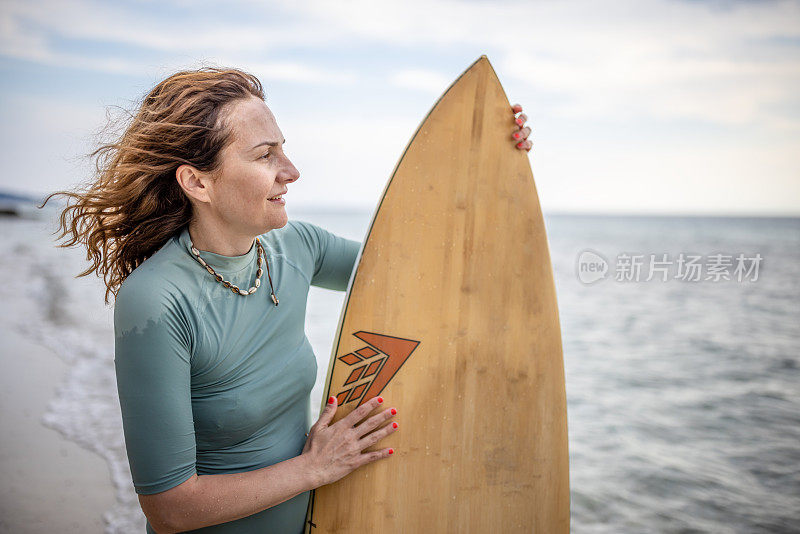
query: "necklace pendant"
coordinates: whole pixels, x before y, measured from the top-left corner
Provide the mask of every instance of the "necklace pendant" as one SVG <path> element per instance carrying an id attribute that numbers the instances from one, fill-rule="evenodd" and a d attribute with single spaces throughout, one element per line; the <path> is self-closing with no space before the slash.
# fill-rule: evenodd
<path id="1" fill-rule="evenodd" d="M 244 296 L 249 296 L 256 292 L 260 285 L 260 279 L 263 273 L 261 266 L 262 261 L 266 263 L 268 278 L 271 290 L 271 297 L 276 308 L 279 304 L 279 299 L 275 296 L 271 278 L 269 264 L 266 260 L 266 255 L 259 239 L 256 237 L 255 241 L 257 248 L 257 264 L 258 266 L 254 285 L 247 289 L 242 289 L 228 282 L 200 257 L 199 250 L 190 242 L 190 250 L 197 260 L 217 281 L 221 283 L 227 288 L 231 289 L 233 293 Z"/>

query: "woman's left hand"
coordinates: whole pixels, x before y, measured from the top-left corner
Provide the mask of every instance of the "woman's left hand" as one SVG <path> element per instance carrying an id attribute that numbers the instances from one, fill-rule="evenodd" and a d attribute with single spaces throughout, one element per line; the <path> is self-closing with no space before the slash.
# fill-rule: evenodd
<path id="1" fill-rule="evenodd" d="M 527 120 L 527 116 L 522 111 L 522 106 L 519 104 L 514 104 L 511 109 L 515 114 L 519 113 L 515 119 L 517 130 L 512 133 L 512 137 L 518 149 L 530 151 L 532 147 L 532 141 L 527 138 L 531 132 L 531 128 L 524 125 Z"/>

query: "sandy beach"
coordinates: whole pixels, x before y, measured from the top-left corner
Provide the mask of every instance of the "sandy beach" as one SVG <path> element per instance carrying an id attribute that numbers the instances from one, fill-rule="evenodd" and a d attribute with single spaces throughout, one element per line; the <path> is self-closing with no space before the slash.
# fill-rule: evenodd
<path id="1" fill-rule="evenodd" d="M 101 457 L 63 438 L 58 432 L 43 425 L 41 419 L 67 368 L 66 364 L 47 349 L 31 342 L 5 327 L 0 327 L 1 346 L 0 355 L 0 464 L 0 533 L 101 533 L 105 530 L 102 514 L 114 505 L 115 495 L 107 464 Z"/>

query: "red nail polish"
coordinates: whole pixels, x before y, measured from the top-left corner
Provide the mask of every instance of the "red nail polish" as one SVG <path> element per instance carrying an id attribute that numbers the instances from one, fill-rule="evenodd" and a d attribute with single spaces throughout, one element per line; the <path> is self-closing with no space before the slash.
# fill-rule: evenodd
<path id="1" fill-rule="evenodd" d="M 524 141 L 521 142 L 516 145 L 517 148 L 522 148 L 522 146 L 524 142 Z"/>
<path id="2" fill-rule="evenodd" d="M 392 408 L 391 410 L 391 414 L 394 415 L 396 415 L 397 411 L 395 408 Z"/>
<path id="3" fill-rule="evenodd" d="M 394 452 L 394 451 L 391 447 L 389 450 L 389 454 L 393 454 Z"/>
<path id="4" fill-rule="evenodd" d="M 392 424 L 393 428 L 398 428 L 398 424 L 395 422 Z"/>
<path id="5" fill-rule="evenodd" d="M 522 126 L 523 124 L 523 120 L 519 118 L 518 117 L 515 121 L 517 125 Z"/>
<path id="6" fill-rule="evenodd" d="M 382 397 L 378 397 L 378 403 L 382 403 L 383 402 L 383 398 Z"/>
<path id="7" fill-rule="evenodd" d="M 333 404 L 335 401 L 335 397 L 331 396 L 328 400 L 328 404 Z"/>
<path id="8" fill-rule="evenodd" d="M 519 133 L 515 133 L 514 136 L 515 139 L 519 139 L 520 138 L 520 134 Z"/>

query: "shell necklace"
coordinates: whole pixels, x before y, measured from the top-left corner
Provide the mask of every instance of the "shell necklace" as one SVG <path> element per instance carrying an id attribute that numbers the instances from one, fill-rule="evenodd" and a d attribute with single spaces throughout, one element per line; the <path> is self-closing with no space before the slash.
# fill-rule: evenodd
<path id="1" fill-rule="evenodd" d="M 268 278 L 271 290 L 271 297 L 275 306 L 278 306 L 279 301 L 274 292 L 269 266 L 265 253 L 258 237 L 256 237 L 257 253 L 257 263 L 258 267 L 255 281 L 253 286 L 246 290 L 242 289 L 226 280 L 201 258 L 199 251 L 190 239 L 191 247 L 191 251 L 202 266 L 219 282 L 236 294 L 243 296 L 248 296 L 256 292 L 260 286 L 260 279 L 263 273 L 262 262 L 266 262 L 267 268 Z"/>

